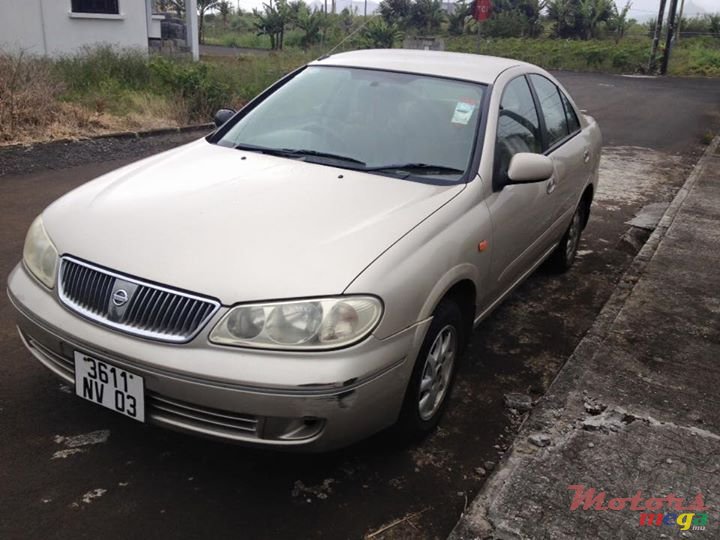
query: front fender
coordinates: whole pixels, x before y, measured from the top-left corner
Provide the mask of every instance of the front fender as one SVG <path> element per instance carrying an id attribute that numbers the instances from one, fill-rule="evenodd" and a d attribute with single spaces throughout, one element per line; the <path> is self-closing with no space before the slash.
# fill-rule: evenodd
<path id="1" fill-rule="evenodd" d="M 412 230 L 363 271 L 345 290 L 346 294 L 365 292 L 376 294 L 383 299 L 385 307 L 384 315 L 375 333 L 376 338 L 383 339 L 429 317 L 442 297 L 455 283 L 467 279 L 474 283 L 476 291 L 484 291 L 490 267 L 490 250 L 479 252 L 478 243 L 486 239 L 491 244 L 492 229 L 488 209 L 477 195 L 479 189 L 465 189 L 460 195 L 449 202 Z M 483 293 L 479 292 L 474 300 L 476 304 L 482 299 Z M 479 188 L 480 179 L 470 184 Z"/>

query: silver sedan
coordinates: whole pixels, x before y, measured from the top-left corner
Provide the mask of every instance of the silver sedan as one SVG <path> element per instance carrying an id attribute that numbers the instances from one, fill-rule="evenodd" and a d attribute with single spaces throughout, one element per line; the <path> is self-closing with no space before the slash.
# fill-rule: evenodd
<path id="1" fill-rule="evenodd" d="M 538 67 L 510 59 L 423 51 L 381 50 L 344 53 L 322 58 L 286 76 L 239 111 L 223 110 L 216 115 L 217 130 L 208 137 L 111 172 L 65 195 L 42 212 L 28 231 L 22 260 L 9 276 L 8 293 L 18 312 L 19 336 L 37 361 L 74 386 L 77 396 L 139 421 L 246 444 L 314 450 L 340 447 L 390 426 L 412 437 L 433 431 L 448 404 L 459 358 L 474 327 L 543 261 L 562 272 L 572 265 L 597 186 L 601 139 L 596 121 L 581 112 L 558 81 Z"/>

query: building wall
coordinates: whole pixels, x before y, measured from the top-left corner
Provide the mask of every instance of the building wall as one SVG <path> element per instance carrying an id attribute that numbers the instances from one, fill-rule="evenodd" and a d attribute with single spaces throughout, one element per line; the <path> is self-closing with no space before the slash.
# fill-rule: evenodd
<path id="1" fill-rule="evenodd" d="M 83 46 L 105 43 L 124 48 L 139 48 L 147 52 L 148 38 L 146 7 L 146 0 L 119 0 L 119 15 L 72 14 L 70 0 L 0 0 L 0 49 L 14 51 L 23 50 L 31 53 L 57 56 L 75 52 Z"/>

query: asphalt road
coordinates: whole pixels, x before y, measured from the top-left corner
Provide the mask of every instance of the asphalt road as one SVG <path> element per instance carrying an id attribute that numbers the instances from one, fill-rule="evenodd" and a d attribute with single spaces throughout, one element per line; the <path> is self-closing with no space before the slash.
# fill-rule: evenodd
<path id="1" fill-rule="evenodd" d="M 579 106 L 598 119 L 604 134 L 604 145 L 609 146 L 635 146 L 676 153 L 687 152 L 692 143 L 699 142 L 705 133 L 720 126 L 720 84 L 719 79 L 629 76 L 562 72 L 555 74 L 568 89 Z"/>
<path id="2" fill-rule="evenodd" d="M 601 185 L 575 268 L 563 277 L 538 271 L 475 332 L 441 429 L 421 444 L 400 445 L 382 434 L 359 445 L 328 455 L 310 456 L 262 452 L 198 439 L 139 424 L 82 401 L 29 356 L 15 334 L 12 309 L 3 297 L 0 311 L 0 538 L 126 538 L 130 537 L 217 538 L 359 538 L 392 524 L 375 538 L 444 538 L 484 480 L 484 471 L 498 461 L 523 418 L 504 407 L 503 396 L 510 391 L 541 396 L 606 301 L 635 252 L 621 237 L 630 228 L 624 223 L 647 203 L 670 201 L 694 160 L 703 131 L 720 125 L 720 81 L 631 79 L 617 76 L 559 74 L 580 105 L 600 121 L 607 145 L 602 166 Z M 6 275 L 20 258 L 24 233 L 35 215 L 62 193 L 131 159 L 125 153 L 122 160 L 91 163 L 64 169 L 70 147 L 43 156 L 57 169 L 0 177 L 0 275 Z M 137 156 L 147 151 L 139 144 Z"/>

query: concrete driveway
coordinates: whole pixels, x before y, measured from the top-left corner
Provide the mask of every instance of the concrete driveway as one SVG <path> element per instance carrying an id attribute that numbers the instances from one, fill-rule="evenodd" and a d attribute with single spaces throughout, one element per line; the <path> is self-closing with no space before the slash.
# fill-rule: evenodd
<path id="1" fill-rule="evenodd" d="M 73 391 L 41 367 L 23 348 L 14 330 L 12 309 L 4 297 L 0 306 L 0 500 L 0 538 L 126 538 L 130 537 L 217 538 L 358 538 L 385 529 L 372 538 L 444 538 L 511 440 L 523 417 L 504 406 L 504 395 L 513 392 L 539 397 L 592 323 L 637 249 L 621 238 L 630 228 L 625 222 L 646 204 L 670 201 L 697 156 L 703 131 L 720 125 L 720 80 L 632 79 L 614 76 L 561 73 L 560 77 L 580 104 L 600 121 L 607 146 L 602 165 L 602 183 L 574 270 L 561 277 L 538 271 L 475 332 L 442 427 L 424 443 L 402 446 L 381 435 L 351 448 L 324 456 L 301 456 L 247 450 L 140 425 L 73 397 Z M 132 160 L 132 152 L 124 151 L 122 160 L 89 163 L 112 154 L 112 146 L 95 155 L 89 150 L 85 165 L 63 168 L 74 147 L 66 147 L 43 157 L 57 170 L 42 170 L 26 175 L 7 175 L 0 179 L 0 275 L 5 276 L 20 258 L 24 233 L 35 215 L 59 195 L 102 173 Z M 147 153 L 148 144 L 137 144 L 134 157 Z"/>

